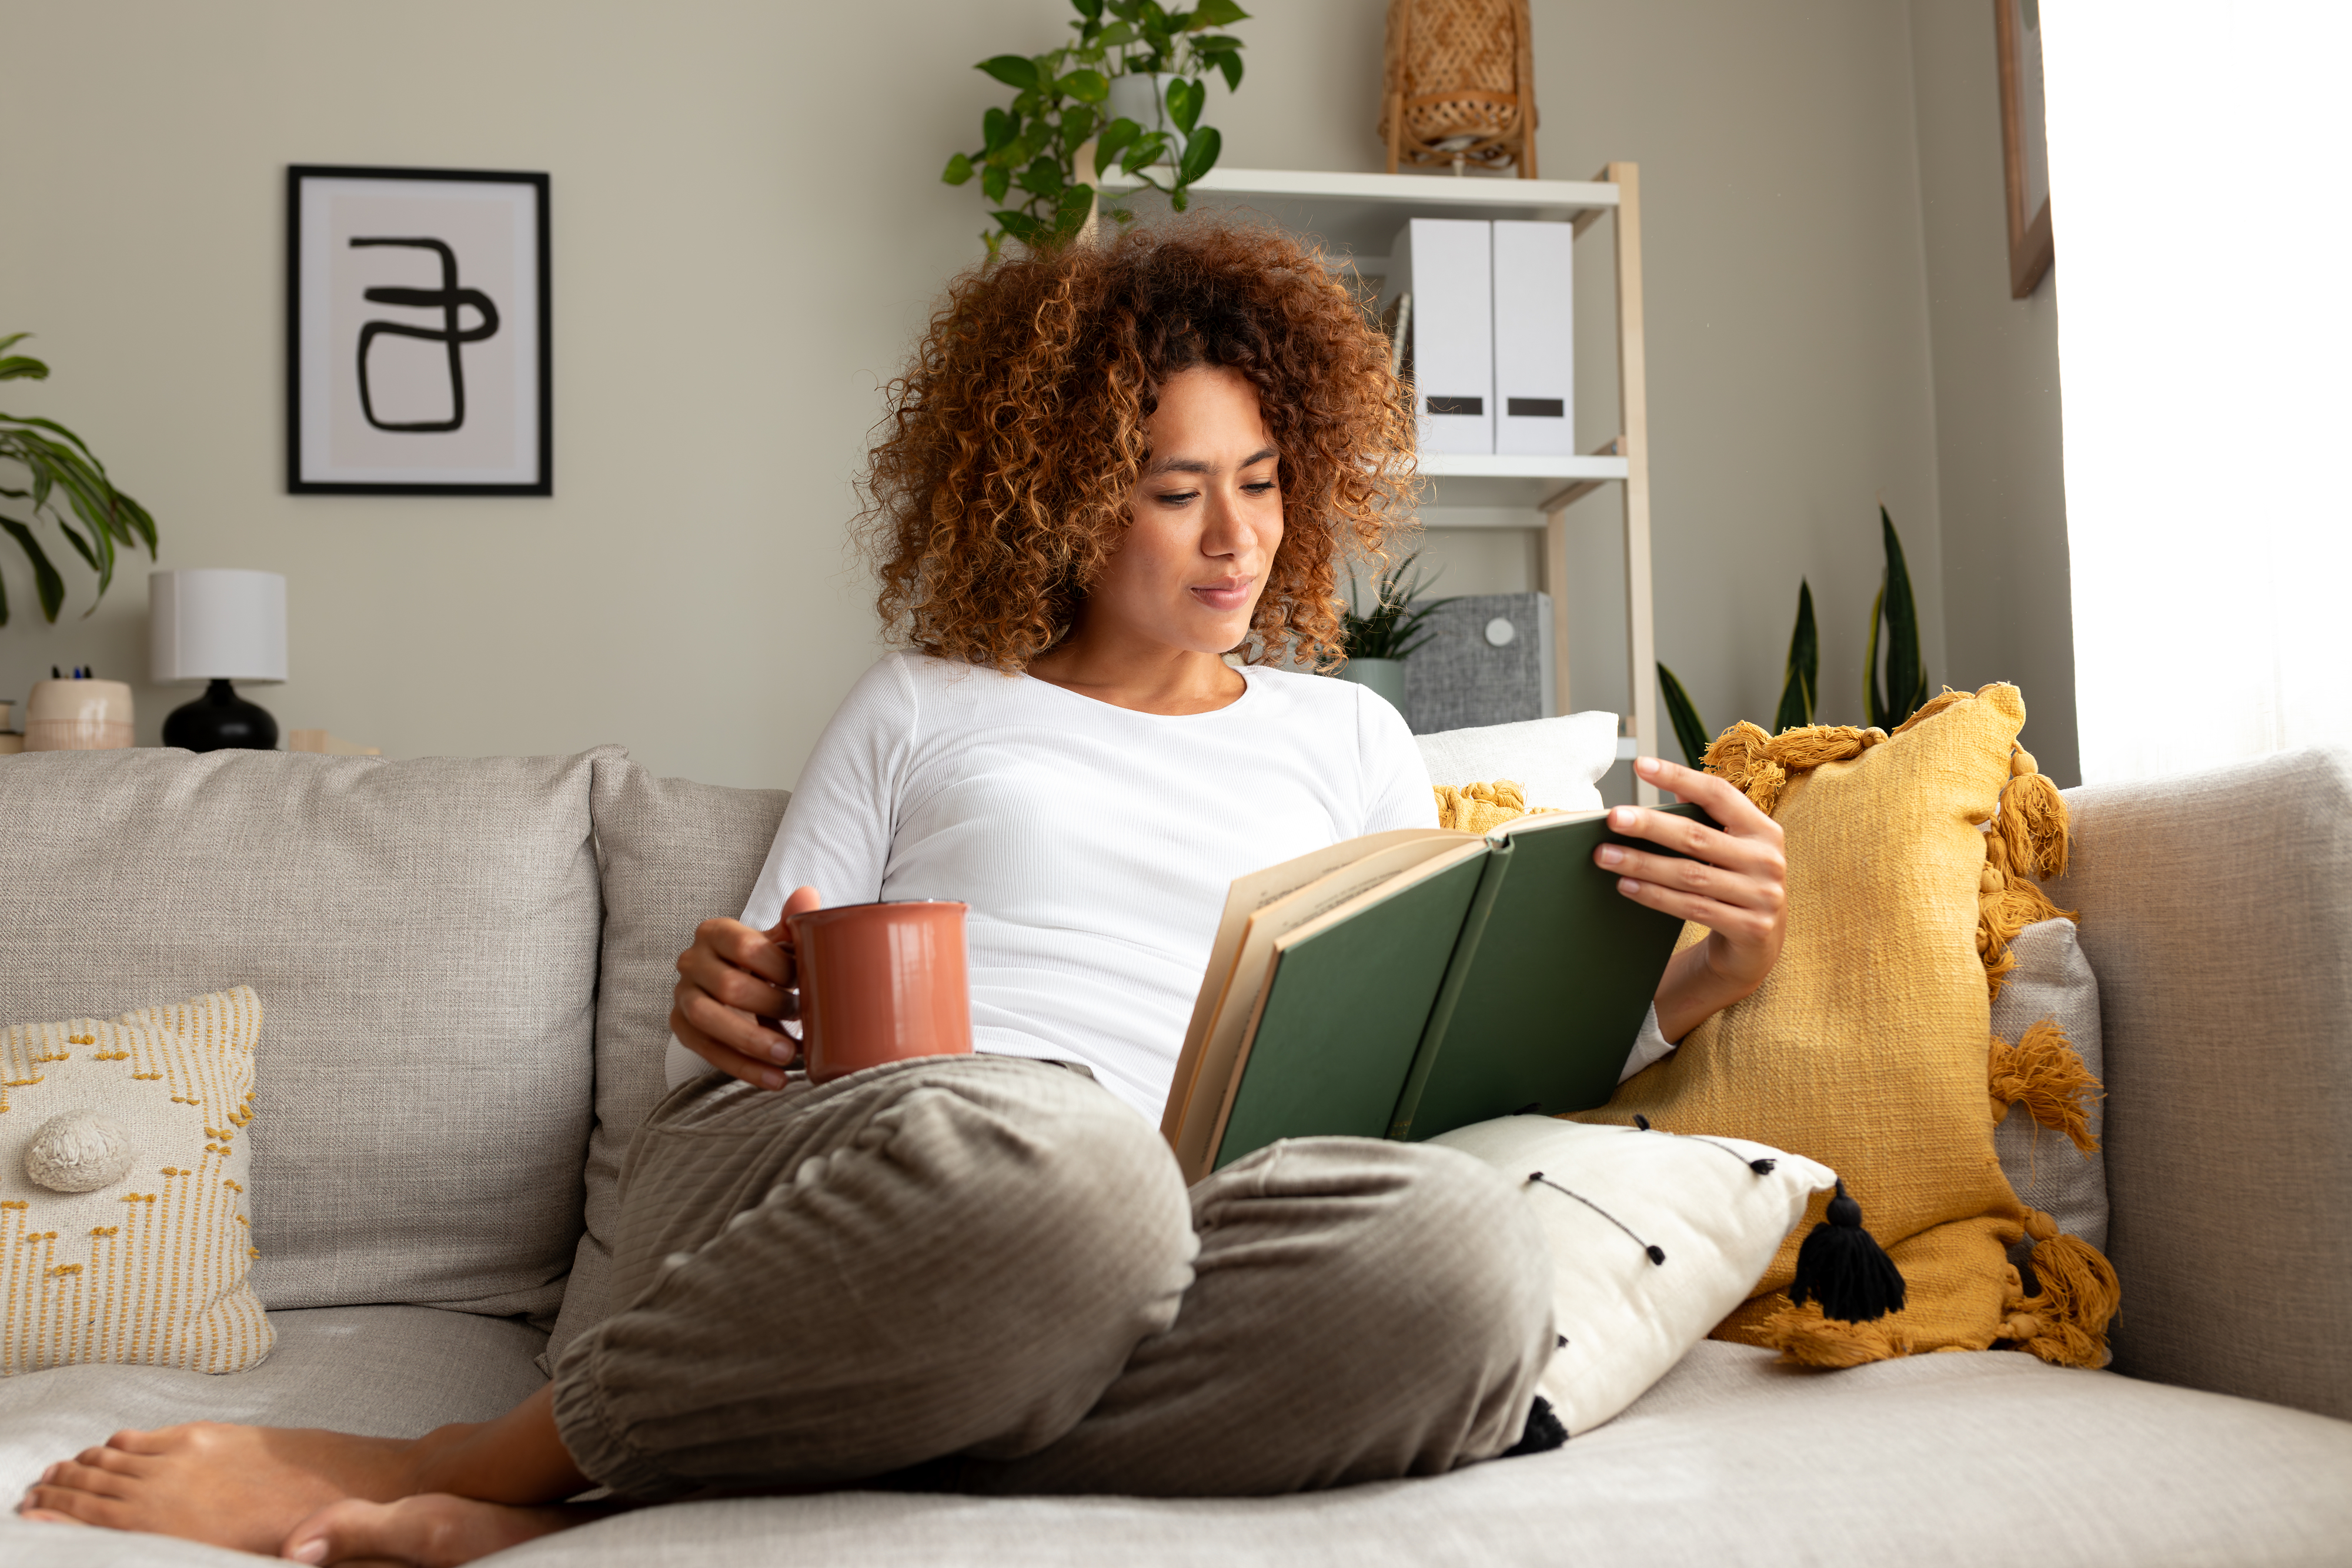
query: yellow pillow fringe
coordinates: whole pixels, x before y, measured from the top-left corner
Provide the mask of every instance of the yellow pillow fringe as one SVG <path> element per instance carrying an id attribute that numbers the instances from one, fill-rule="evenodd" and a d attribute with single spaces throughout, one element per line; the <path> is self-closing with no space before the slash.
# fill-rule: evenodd
<path id="1" fill-rule="evenodd" d="M 2041 1289 L 2037 1295 L 2024 1296 L 2021 1280 L 2014 1283 L 2002 1328 L 2002 1339 L 2052 1364 L 2096 1368 L 2106 1361 L 2105 1333 L 2120 1303 L 2120 1282 L 2110 1262 L 2080 1238 L 2061 1233 L 2050 1214 L 2027 1208 L 2025 1232 L 2036 1242 L 2029 1257 Z"/>
<path id="2" fill-rule="evenodd" d="M 1994 1036 L 1990 1040 L 1989 1090 L 1996 1124 L 2011 1105 L 2022 1103 L 2035 1123 L 2064 1134 L 2085 1155 L 2099 1151 L 2100 1140 L 2089 1130 L 2086 1101 L 2096 1102 L 2103 1087 L 2054 1021 L 2044 1019 L 2031 1025 L 2014 1046 Z"/>
<path id="3" fill-rule="evenodd" d="M 1808 1301 L 1802 1308 L 1787 1307 L 1767 1319 L 1759 1331 L 1759 1343 L 1777 1350 L 1792 1364 L 1827 1369 L 1842 1369 L 1912 1354 L 1915 1347 L 1912 1336 L 1900 1326 L 1900 1315 L 1861 1323 L 1827 1319 L 1818 1303 Z"/>
<path id="4" fill-rule="evenodd" d="M 1526 801 L 1523 787 L 1514 780 L 1502 779 L 1488 783 L 1433 787 L 1440 828 L 1483 834 L 1506 822 L 1522 816 L 1550 812 L 1552 808 L 1529 808 Z"/>

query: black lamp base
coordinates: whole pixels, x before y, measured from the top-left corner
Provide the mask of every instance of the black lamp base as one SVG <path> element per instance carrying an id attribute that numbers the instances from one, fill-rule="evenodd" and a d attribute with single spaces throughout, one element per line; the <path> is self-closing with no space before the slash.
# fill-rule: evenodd
<path id="1" fill-rule="evenodd" d="M 279 735 L 275 718 L 265 709 L 238 696 L 228 679 L 213 679 L 203 695 L 173 711 L 166 719 L 163 730 L 163 745 L 200 752 L 228 748 L 274 749 Z"/>

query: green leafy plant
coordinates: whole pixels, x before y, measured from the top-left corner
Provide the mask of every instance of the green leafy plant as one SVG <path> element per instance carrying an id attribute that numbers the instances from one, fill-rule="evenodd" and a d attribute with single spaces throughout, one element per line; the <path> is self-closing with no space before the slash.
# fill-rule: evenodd
<path id="1" fill-rule="evenodd" d="M 1249 17 L 1234 0 L 1203 0 L 1192 11 L 1170 11 L 1153 0 L 1073 0 L 1075 39 L 1045 54 L 995 56 L 976 67 L 1015 91 L 1011 105 L 984 111 L 981 148 L 951 155 L 940 178 L 957 187 L 977 179 L 998 227 L 982 235 L 992 258 L 1008 236 L 1034 248 L 1068 241 L 1083 228 L 1096 194 L 1094 183 L 1080 177 L 1079 155 L 1090 139 L 1094 142 L 1093 176 L 1098 181 L 1114 164 L 1124 173 L 1168 194 L 1175 210 L 1185 210 L 1187 188 L 1213 168 L 1221 151 L 1221 133 L 1198 122 L 1206 99 L 1205 76 L 1213 69 L 1235 90 L 1243 78 L 1242 40 L 1212 30 Z M 1150 170 L 1171 151 L 1171 136 L 1104 110 L 1113 77 L 1149 73 L 1173 74 L 1163 97 L 1169 119 L 1183 135 L 1183 150 L 1170 183 L 1163 186 Z M 1133 221 L 1130 210 L 1112 207 L 1105 214 L 1121 224 Z"/>
<path id="2" fill-rule="evenodd" d="M 1423 624 L 1447 599 L 1423 600 L 1426 584 L 1414 569 L 1418 553 L 1382 570 L 1375 581 L 1375 603 L 1369 613 L 1361 612 L 1354 582 L 1350 581 L 1349 607 L 1342 613 L 1342 651 L 1348 658 L 1403 660 L 1435 635 Z"/>
<path id="3" fill-rule="evenodd" d="M 1865 693 L 1869 725 L 1892 732 L 1928 699 L 1928 682 L 1920 651 L 1916 608 L 1899 538 L 1885 506 L 1880 507 L 1885 565 L 1882 584 L 1872 611 L 1865 670 Z M 1880 675 L 1880 630 L 1883 623 L 1887 633 L 1883 695 Z"/>
<path id="4" fill-rule="evenodd" d="M 1819 643 L 1814 612 L 1808 580 L 1801 578 L 1799 606 L 1784 671 L 1784 685 L 1774 724 L 1775 731 L 1812 725 L 1816 705 L 1819 666 Z"/>
<path id="5" fill-rule="evenodd" d="M 101 599 L 113 579 L 118 546 L 132 549 L 142 544 L 154 558 L 157 534 L 152 518 L 138 502 L 114 486 L 100 461 L 77 434 L 50 420 L 0 413 L 0 461 L 16 464 L 29 476 L 24 487 L 0 486 L 0 498 L 26 504 L 31 521 L 0 514 L 0 529 L 14 538 L 30 562 L 37 598 L 47 622 L 55 623 L 66 594 L 64 580 L 40 543 L 33 526 L 47 519 L 99 576 L 97 598 Z M 0 337 L 0 381 L 47 380 L 50 371 L 44 361 L 7 351 L 29 334 L 21 332 Z M 4 580 L 0 580 L 0 626 L 7 622 L 10 612 Z M 78 529 L 55 503 L 59 495 L 81 527 Z"/>

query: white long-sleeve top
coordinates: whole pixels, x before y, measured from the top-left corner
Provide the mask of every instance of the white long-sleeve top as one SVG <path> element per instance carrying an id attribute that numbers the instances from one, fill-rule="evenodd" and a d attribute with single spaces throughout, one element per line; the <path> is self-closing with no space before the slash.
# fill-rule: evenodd
<path id="1" fill-rule="evenodd" d="M 813 884 L 828 904 L 934 897 L 965 901 L 975 1050 L 1076 1062 L 1152 1121 L 1159 1118 L 1230 883 L 1240 875 L 1343 839 L 1402 827 L 1436 826 L 1434 799 L 1408 727 L 1391 706 L 1360 685 L 1253 665 L 1242 697 L 1216 712 L 1171 716 L 1127 711 L 1033 678 L 908 653 L 892 653 L 866 673 L 824 732 L 802 777 L 741 919 L 761 930 L 773 925 L 793 888 Z M 705 1067 L 673 1041 L 668 1075 L 677 1083 Z"/>
<path id="2" fill-rule="evenodd" d="M 1412 736 L 1396 709 L 1361 685 L 1258 666 L 1244 669 L 1244 695 L 1216 712 L 1171 717 L 1120 709 L 1036 679 L 910 653 L 891 653 L 866 672 L 828 725 L 805 767 L 741 919 L 767 930 L 794 887 L 814 885 L 827 904 L 932 898 L 965 901 L 975 1051 L 1077 1062 L 1150 1120 L 1159 1119 L 1229 885 L 1238 876 L 1344 839 L 1399 828 L 1436 826 L 1433 793 Z M 666 1069 L 673 1086 L 707 1068 L 673 1039 Z M 1627 1071 L 1664 1052 L 1652 1019 Z"/>

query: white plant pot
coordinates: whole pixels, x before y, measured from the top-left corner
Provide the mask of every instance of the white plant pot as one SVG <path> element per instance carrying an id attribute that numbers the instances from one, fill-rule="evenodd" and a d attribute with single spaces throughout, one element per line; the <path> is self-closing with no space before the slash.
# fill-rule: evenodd
<path id="1" fill-rule="evenodd" d="M 1165 131 L 1171 138 L 1169 154 L 1159 162 L 1173 166 L 1181 156 L 1186 138 L 1167 115 L 1166 94 L 1168 84 L 1180 78 L 1173 73 L 1125 74 L 1112 78 L 1104 110 L 1110 119 L 1131 119 L 1149 131 Z"/>
<path id="2" fill-rule="evenodd" d="M 1349 658 L 1338 673 L 1340 679 L 1364 685 L 1387 701 L 1402 714 L 1405 710 L 1406 697 L 1405 664 L 1401 659 Z"/>

